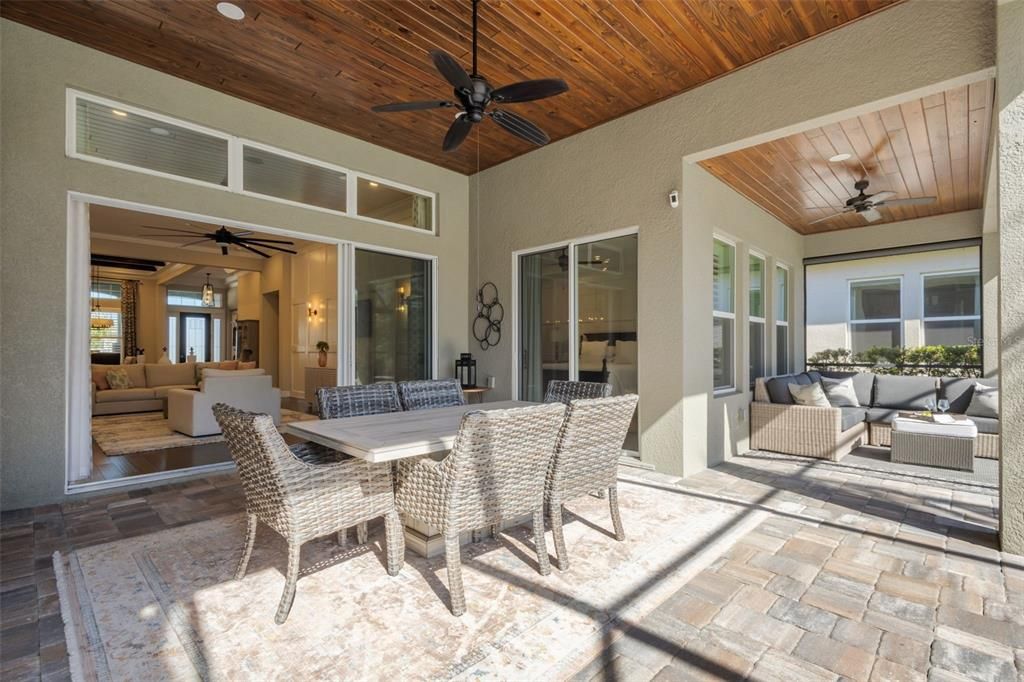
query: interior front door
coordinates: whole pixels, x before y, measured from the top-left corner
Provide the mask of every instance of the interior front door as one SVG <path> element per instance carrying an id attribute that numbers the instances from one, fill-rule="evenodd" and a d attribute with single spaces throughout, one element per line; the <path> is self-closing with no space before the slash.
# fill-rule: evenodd
<path id="1" fill-rule="evenodd" d="M 194 353 L 197 362 L 209 362 L 211 354 L 211 315 L 207 313 L 201 313 L 181 312 L 179 316 L 179 337 L 178 341 L 179 357 L 179 362 L 186 362 L 188 355 Z"/>

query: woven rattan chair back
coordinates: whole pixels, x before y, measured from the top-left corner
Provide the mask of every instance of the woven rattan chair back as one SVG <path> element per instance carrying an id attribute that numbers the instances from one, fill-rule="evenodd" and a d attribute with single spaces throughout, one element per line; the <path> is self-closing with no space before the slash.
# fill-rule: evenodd
<path id="1" fill-rule="evenodd" d="M 617 397 L 575 400 L 570 403 L 556 446 L 549 474 L 549 490 L 557 490 L 561 499 L 568 499 L 615 484 L 618 464 L 624 442 L 638 402 L 638 395 L 631 394 Z"/>
<path id="2" fill-rule="evenodd" d="M 583 399 L 604 398 L 611 395 L 611 387 L 608 383 L 598 382 L 570 381 L 566 380 L 552 380 L 548 384 L 544 398 L 544 403 L 559 402 L 567 404 L 574 400 Z"/>
<path id="3" fill-rule="evenodd" d="M 465 394 L 463 392 L 461 384 L 456 378 L 446 379 L 399 382 L 398 389 L 402 405 L 405 410 L 416 410 L 458 406 L 466 404 Z"/>
<path id="4" fill-rule="evenodd" d="M 469 413 L 463 419 L 451 453 L 441 464 L 442 478 L 450 483 L 447 499 L 446 529 L 475 529 L 527 514 L 543 505 L 544 482 L 564 416 L 565 406 L 553 404 L 547 405 Z"/>
<path id="5" fill-rule="evenodd" d="M 402 410 L 396 384 L 391 381 L 371 384 L 317 388 L 317 408 L 320 419 L 331 419 L 398 412 Z"/>

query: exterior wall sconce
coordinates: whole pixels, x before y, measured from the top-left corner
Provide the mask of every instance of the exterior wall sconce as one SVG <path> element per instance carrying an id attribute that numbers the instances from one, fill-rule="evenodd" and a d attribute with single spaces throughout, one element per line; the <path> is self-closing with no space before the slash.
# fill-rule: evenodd
<path id="1" fill-rule="evenodd" d="M 402 313 L 407 312 L 410 296 L 407 292 L 404 285 L 397 288 L 397 296 L 398 304 L 396 307 L 397 311 Z"/>

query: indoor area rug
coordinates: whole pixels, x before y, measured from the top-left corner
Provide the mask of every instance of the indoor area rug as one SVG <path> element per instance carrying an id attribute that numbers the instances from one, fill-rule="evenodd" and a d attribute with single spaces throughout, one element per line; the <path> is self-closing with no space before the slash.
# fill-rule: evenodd
<path id="1" fill-rule="evenodd" d="M 284 583 L 285 543 L 262 525 L 245 579 L 232 580 L 245 535 L 245 515 L 235 515 L 53 556 L 72 670 L 75 679 L 462 679 L 557 679 L 572 673 L 599 653 L 621 626 L 650 612 L 764 518 L 764 512 L 685 493 L 682 489 L 638 477 L 622 477 L 619 497 L 627 540 L 614 541 L 606 500 L 588 496 L 569 503 L 565 533 L 571 559 L 569 570 L 559 571 L 554 559 L 550 576 L 538 575 L 529 523 L 462 547 L 467 612 L 461 618 L 450 615 L 444 556 L 426 559 L 407 551 L 400 575 L 388 577 L 384 565 L 382 524 L 373 524 L 367 544 L 342 548 L 329 538 L 310 543 L 302 549 L 302 572 L 288 622 L 275 626 L 274 614 Z"/>
<path id="2" fill-rule="evenodd" d="M 224 437 L 220 434 L 200 437 L 192 437 L 172 430 L 168 425 L 168 420 L 158 412 L 99 416 L 92 418 L 92 437 L 107 456 L 119 456 L 141 452 L 222 442 Z M 281 408 L 282 425 L 292 422 L 318 419 L 314 415 Z"/>

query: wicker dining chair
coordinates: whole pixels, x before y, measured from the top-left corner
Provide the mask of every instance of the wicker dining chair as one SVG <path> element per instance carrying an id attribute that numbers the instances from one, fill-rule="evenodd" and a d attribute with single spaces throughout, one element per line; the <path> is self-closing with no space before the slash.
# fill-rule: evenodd
<path id="1" fill-rule="evenodd" d="M 445 552 L 452 612 L 456 616 L 462 615 L 466 608 L 460 561 L 460 533 L 484 528 L 531 514 L 540 573 L 545 576 L 551 572 L 545 543 L 543 510 L 545 479 L 566 408 L 561 403 L 510 409 L 470 412 L 464 416 L 451 451 L 441 462 L 426 458 L 398 460 L 396 475 L 396 504 L 403 517 L 417 519 L 440 530 L 445 542 Z"/>
<path id="2" fill-rule="evenodd" d="M 258 523 L 262 522 L 283 537 L 289 546 L 286 581 L 274 620 L 279 625 L 286 621 L 294 599 L 299 570 L 301 548 L 304 543 L 381 516 L 385 519 L 387 572 L 396 576 L 404 563 L 404 531 L 395 507 L 390 463 L 371 463 L 311 444 L 288 447 L 269 416 L 245 412 L 218 402 L 213 410 L 241 479 L 247 515 L 247 532 L 245 546 L 234 578 L 244 578 L 255 540 Z"/>
<path id="3" fill-rule="evenodd" d="M 544 403 L 559 402 L 569 404 L 572 400 L 581 399 L 603 398 L 611 395 L 611 384 L 600 382 L 570 381 L 564 380 L 551 380 L 548 384 L 544 398 Z"/>
<path id="4" fill-rule="evenodd" d="M 617 469 L 624 442 L 639 398 L 635 393 L 622 396 L 594 399 L 583 399 L 570 402 L 549 469 L 546 488 L 546 501 L 560 570 L 567 570 L 569 561 L 564 540 L 562 514 L 564 503 L 597 490 L 606 491 L 616 540 L 622 541 L 625 537 L 618 505 L 617 490 Z"/>
<path id="5" fill-rule="evenodd" d="M 320 419 L 332 419 L 398 412 L 402 411 L 396 384 L 392 382 L 381 382 L 372 384 L 325 387 L 318 388 L 315 395 L 317 412 Z M 357 544 L 365 544 L 368 536 L 366 522 L 356 525 Z M 338 543 L 344 547 L 347 543 L 347 530 L 338 531 Z"/>
<path id="6" fill-rule="evenodd" d="M 419 410 L 466 405 L 466 400 L 461 384 L 457 379 L 426 380 L 399 382 L 398 389 L 402 405 L 405 410 Z"/>

